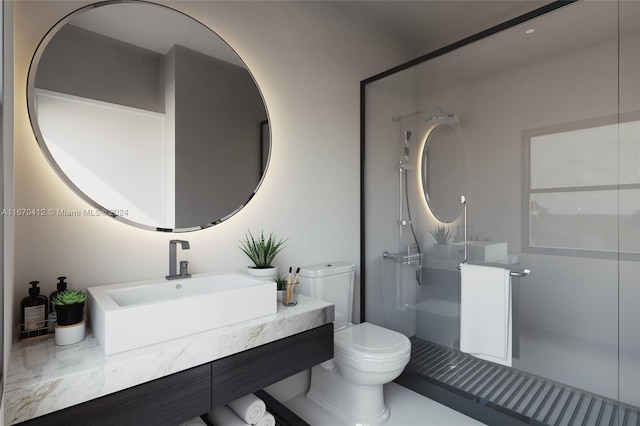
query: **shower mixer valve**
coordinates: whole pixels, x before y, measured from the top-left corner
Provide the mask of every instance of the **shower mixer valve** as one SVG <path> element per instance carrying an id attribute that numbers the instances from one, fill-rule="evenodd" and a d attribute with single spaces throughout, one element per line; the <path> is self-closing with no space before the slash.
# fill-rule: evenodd
<path id="1" fill-rule="evenodd" d="M 410 265 L 414 265 L 421 266 L 422 257 L 421 253 L 416 252 L 407 254 L 401 253 L 390 253 L 386 251 L 382 255 L 383 259 L 391 259 L 399 263 Z"/>

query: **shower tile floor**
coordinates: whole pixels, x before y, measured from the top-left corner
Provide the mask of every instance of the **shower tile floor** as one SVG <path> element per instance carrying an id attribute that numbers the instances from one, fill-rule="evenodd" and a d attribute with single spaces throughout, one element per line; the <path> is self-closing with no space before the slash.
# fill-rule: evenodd
<path id="1" fill-rule="evenodd" d="M 640 426 L 640 414 L 638 408 L 620 404 L 615 401 L 514 369 L 481 360 L 466 354 L 414 337 L 412 341 L 412 357 L 406 371 L 420 374 L 447 384 L 479 398 L 481 403 L 492 403 L 545 424 L 564 426 L 582 425 L 587 426 Z"/>

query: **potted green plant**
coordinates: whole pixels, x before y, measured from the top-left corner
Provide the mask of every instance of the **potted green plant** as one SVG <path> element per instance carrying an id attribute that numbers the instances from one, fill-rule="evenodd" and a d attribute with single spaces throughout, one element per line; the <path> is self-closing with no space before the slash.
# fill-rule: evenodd
<path id="1" fill-rule="evenodd" d="M 436 226 L 430 233 L 435 238 L 436 242 L 433 246 L 434 257 L 440 259 L 446 259 L 450 257 L 451 253 L 451 245 L 448 243 L 452 235 L 451 230 L 446 226 L 441 224 Z"/>
<path id="2" fill-rule="evenodd" d="M 278 274 L 275 279 L 275 280 L 277 287 L 277 300 L 282 302 L 284 293 L 286 290 L 287 281 L 287 277 L 281 274 Z"/>
<path id="3" fill-rule="evenodd" d="M 57 324 L 64 326 L 76 324 L 82 321 L 83 317 L 84 304 L 87 298 L 87 294 L 79 290 L 64 290 L 56 294 L 52 300 L 53 305 L 55 305 L 57 316 Z"/>
<path id="4" fill-rule="evenodd" d="M 52 298 L 51 303 L 55 306 L 57 321 L 55 328 L 55 342 L 59 345 L 66 345 L 76 343 L 84 339 L 85 331 L 84 307 L 87 295 L 84 291 L 68 289 L 59 292 Z"/>
<path id="5" fill-rule="evenodd" d="M 277 267 L 271 264 L 275 257 L 285 246 L 284 244 L 286 240 L 278 240 L 272 232 L 266 239 L 262 230 L 259 237 L 254 237 L 250 231 L 246 232 L 244 240 L 240 240 L 240 248 L 250 259 L 254 265 L 247 268 L 247 272 L 251 275 L 275 280 L 278 272 Z"/>

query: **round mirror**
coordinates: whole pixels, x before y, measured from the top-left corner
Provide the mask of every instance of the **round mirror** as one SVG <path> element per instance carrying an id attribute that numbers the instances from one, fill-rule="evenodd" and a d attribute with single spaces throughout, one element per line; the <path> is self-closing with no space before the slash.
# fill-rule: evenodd
<path id="1" fill-rule="evenodd" d="M 147 229 L 178 232 L 201 229 L 223 221 L 241 209 L 258 190 L 268 163 L 270 142 L 267 110 L 257 84 L 241 59 L 224 41 L 203 24 L 171 8 L 151 3 L 119 0 L 87 6 L 67 16 L 49 31 L 38 47 L 31 64 L 28 79 L 28 108 L 33 129 L 40 147 L 59 176 L 79 195 L 97 209 L 126 223 Z"/>
<path id="2" fill-rule="evenodd" d="M 446 120 L 429 124 L 421 157 L 421 180 L 424 196 L 431 211 L 438 220 L 445 223 L 454 222 L 462 212 L 462 207 L 459 196 L 467 194 L 468 176 L 466 153 L 464 143 L 457 131 L 457 117 L 447 117 Z"/>

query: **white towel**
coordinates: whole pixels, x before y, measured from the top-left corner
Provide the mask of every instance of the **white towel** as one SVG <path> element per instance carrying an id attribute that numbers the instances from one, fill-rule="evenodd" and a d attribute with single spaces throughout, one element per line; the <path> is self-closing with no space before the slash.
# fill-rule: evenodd
<path id="1" fill-rule="evenodd" d="M 275 426 L 276 422 L 274 416 L 270 413 L 267 412 L 255 425 L 256 426 Z"/>
<path id="2" fill-rule="evenodd" d="M 508 366 L 512 366 L 512 313 L 510 271 L 503 268 L 476 265 L 462 264 L 461 269 L 460 350 L 482 359 Z"/>
<path id="3" fill-rule="evenodd" d="M 225 405 L 216 407 L 211 411 L 207 415 L 209 421 L 215 426 L 251 426 L 245 422 L 233 411 L 228 407 L 228 406 Z"/>
<path id="4" fill-rule="evenodd" d="M 241 419 L 250 424 L 255 424 L 266 414 L 266 406 L 264 402 L 253 394 L 252 393 L 227 404 Z"/>

